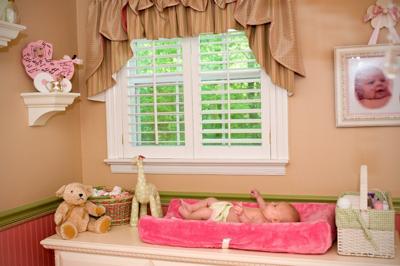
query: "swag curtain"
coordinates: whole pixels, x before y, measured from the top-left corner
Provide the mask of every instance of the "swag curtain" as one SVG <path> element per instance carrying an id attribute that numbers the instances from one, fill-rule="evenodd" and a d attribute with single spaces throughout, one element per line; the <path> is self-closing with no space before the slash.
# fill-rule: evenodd
<path id="1" fill-rule="evenodd" d="M 153 39 L 197 36 L 201 33 L 223 33 L 230 29 L 244 30 L 249 40 L 249 44 L 258 62 L 265 70 L 275 84 L 292 92 L 294 87 L 294 73 L 304 76 L 304 71 L 302 61 L 296 37 L 295 27 L 294 0 L 92 0 L 89 5 L 88 16 L 87 73 L 87 81 L 88 97 L 93 96 L 106 90 L 114 85 L 113 75 L 133 56 L 130 46 L 130 41 L 136 39 Z"/>

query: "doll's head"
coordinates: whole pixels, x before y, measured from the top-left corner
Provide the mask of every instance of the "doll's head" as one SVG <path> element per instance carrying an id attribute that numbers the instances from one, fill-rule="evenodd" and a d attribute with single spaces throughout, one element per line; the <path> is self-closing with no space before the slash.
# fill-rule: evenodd
<path id="1" fill-rule="evenodd" d="M 266 205 L 266 206 L 262 211 L 263 214 L 267 221 L 268 222 L 276 223 L 285 222 L 298 222 L 300 221 L 300 217 L 298 211 L 290 204 L 286 202 L 271 202 Z"/>
<path id="2" fill-rule="evenodd" d="M 63 185 L 56 193 L 57 197 L 62 197 L 66 202 L 72 205 L 80 205 L 84 204 L 91 195 L 92 193 L 92 187 L 87 185 L 84 185 L 80 183 L 69 183 L 71 184 Z"/>

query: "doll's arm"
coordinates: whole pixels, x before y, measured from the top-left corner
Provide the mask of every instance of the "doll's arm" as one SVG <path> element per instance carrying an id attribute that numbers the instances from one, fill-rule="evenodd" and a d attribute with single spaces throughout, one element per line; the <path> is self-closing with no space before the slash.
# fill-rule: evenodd
<path id="1" fill-rule="evenodd" d="M 250 195 L 254 198 L 255 198 L 259 206 L 259 208 L 264 209 L 266 206 L 266 204 L 264 200 L 258 190 L 254 189 L 252 191 L 251 189 Z"/>
<path id="2" fill-rule="evenodd" d="M 85 204 L 87 210 L 90 215 L 97 217 L 103 215 L 105 212 L 105 207 L 101 205 L 97 205 L 90 201 L 87 201 Z"/>
<path id="3" fill-rule="evenodd" d="M 54 221 L 56 225 L 59 225 L 63 220 L 63 219 L 66 215 L 69 209 L 69 207 L 67 203 L 66 202 L 62 202 L 57 208 L 55 213 L 54 216 Z"/>

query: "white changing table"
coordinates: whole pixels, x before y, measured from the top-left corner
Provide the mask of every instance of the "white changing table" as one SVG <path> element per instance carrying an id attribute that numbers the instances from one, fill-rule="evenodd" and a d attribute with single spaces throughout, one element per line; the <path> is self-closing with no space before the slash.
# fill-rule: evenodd
<path id="1" fill-rule="evenodd" d="M 313 266 L 317 265 L 330 266 L 379 266 L 400 265 L 400 251 L 398 237 L 396 237 L 396 257 L 393 259 L 384 259 L 361 257 L 343 256 L 337 255 L 335 244 L 325 255 L 302 255 L 279 253 L 257 252 L 253 251 L 193 248 L 187 248 L 164 246 L 147 244 L 140 241 L 138 236 L 137 229 L 124 224 L 123 226 L 113 226 L 111 232 L 104 234 L 98 234 L 87 232 L 81 233 L 76 239 L 70 240 L 64 240 L 56 235 L 51 236 L 41 241 L 41 244 L 46 248 L 55 250 L 55 262 L 56 266 L 123 266 L 127 265 L 148 266 L 188 266 L 211 265 L 247 265 L 256 266 L 260 265 L 301 266 Z"/>

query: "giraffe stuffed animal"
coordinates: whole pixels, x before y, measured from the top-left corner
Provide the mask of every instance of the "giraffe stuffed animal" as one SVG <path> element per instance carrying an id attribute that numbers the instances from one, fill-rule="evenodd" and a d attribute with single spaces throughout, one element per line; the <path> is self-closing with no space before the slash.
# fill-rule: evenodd
<path id="1" fill-rule="evenodd" d="M 147 204 L 151 205 L 150 206 L 150 211 L 152 216 L 157 217 L 162 217 L 162 212 L 160 198 L 159 194 L 156 188 L 153 184 L 147 182 L 144 173 L 143 166 L 143 162 L 144 156 L 139 155 L 133 159 L 133 163 L 136 163 L 138 169 L 137 174 L 137 183 L 135 189 L 135 194 L 132 200 L 132 206 L 130 224 L 132 226 L 137 226 L 139 215 L 140 211 L 140 217 L 147 215 Z"/>

